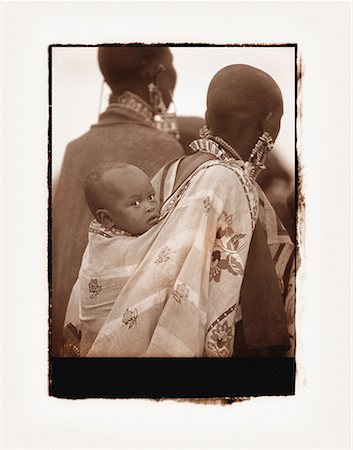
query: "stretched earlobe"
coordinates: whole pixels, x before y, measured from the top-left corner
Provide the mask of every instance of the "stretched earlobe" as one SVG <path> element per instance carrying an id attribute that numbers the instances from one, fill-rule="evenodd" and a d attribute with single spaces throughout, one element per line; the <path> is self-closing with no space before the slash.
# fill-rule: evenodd
<path id="1" fill-rule="evenodd" d="M 267 133 L 271 135 L 273 142 L 275 142 L 277 137 L 280 130 L 281 115 L 277 114 L 276 110 L 264 114 L 264 118 L 262 123 L 262 127 L 260 131 L 263 133 Z"/>
<path id="2" fill-rule="evenodd" d="M 98 209 L 96 212 L 96 217 L 98 221 L 102 226 L 106 228 L 110 228 L 114 226 L 114 223 L 111 218 L 110 214 L 107 210 L 103 209 Z"/>
<path id="3" fill-rule="evenodd" d="M 208 118 L 209 119 L 208 109 L 206 109 L 204 117 L 205 117 L 205 122 L 208 129 L 210 128 L 209 122 Z"/>
<path id="4" fill-rule="evenodd" d="M 271 128 L 271 122 L 273 115 L 273 113 L 272 112 L 268 112 L 265 116 L 262 123 L 262 132 L 269 132 L 269 131 Z"/>
<path id="5" fill-rule="evenodd" d="M 165 105 L 162 94 L 157 85 L 153 83 L 149 83 L 148 88 L 150 104 L 152 108 L 155 115 L 158 114 L 163 114 L 167 112 L 167 108 Z"/>
<path id="6" fill-rule="evenodd" d="M 150 83 L 158 84 L 158 78 L 161 73 L 166 71 L 166 67 L 161 63 L 157 62 L 153 63 L 148 63 L 144 60 L 142 63 L 142 71 L 144 75 L 144 78 Z"/>
<path id="7" fill-rule="evenodd" d="M 164 64 L 160 63 L 158 63 L 157 70 L 157 75 L 161 72 L 165 72 L 166 70 L 166 68 Z"/>

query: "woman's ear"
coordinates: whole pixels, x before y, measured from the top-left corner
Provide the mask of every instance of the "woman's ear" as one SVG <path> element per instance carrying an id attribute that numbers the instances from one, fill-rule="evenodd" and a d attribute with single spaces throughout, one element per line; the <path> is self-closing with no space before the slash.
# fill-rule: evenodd
<path id="1" fill-rule="evenodd" d="M 108 228 L 110 228 L 115 225 L 114 224 L 111 218 L 109 211 L 108 211 L 104 209 L 98 209 L 96 212 L 96 217 L 98 221 L 103 227 Z"/>
<path id="2" fill-rule="evenodd" d="M 262 120 L 262 131 L 264 132 L 266 131 L 270 133 L 271 135 L 271 131 L 273 127 L 272 120 L 273 113 L 271 112 L 269 112 L 265 114 Z"/>
<path id="3" fill-rule="evenodd" d="M 266 113 L 264 116 L 263 121 L 262 133 L 265 132 L 269 133 L 272 139 L 273 143 L 276 141 L 278 135 L 280 130 L 282 113 L 275 110 L 274 111 Z"/>
<path id="4" fill-rule="evenodd" d="M 148 62 L 144 61 L 142 63 L 142 72 L 144 77 L 149 83 L 151 82 L 157 85 L 158 83 L 158 78 L 160 74 L 166 71 L 165 65 L 157 61 L 156 62 L 152 62 L 146 63 Z"/>

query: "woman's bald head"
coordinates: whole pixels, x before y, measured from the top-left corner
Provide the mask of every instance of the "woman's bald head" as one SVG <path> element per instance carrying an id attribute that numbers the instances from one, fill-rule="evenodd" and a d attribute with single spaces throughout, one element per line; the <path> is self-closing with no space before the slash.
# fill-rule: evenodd
<path id="1" fill-rule="evenodd" d="M 208 126 L 213 133 L 220 133 L 234 126 L 248 124 L 252 121 L 254 126 L 259 127 L 257 122 L 270 113 L 274 116 L 282 117 L 283 111 L 283 104 L 282 95 L 279 87 L 270 75 L 263 71 L 249 65 L 238 64 L 228 66 L 220 70 L 214 77 L 209 86 L 207 98 L 207 111 L 206 116 Z"/>
<path id="2" fill-rule="evenodd" d="M 138 46 L 134 47 L 126 46 L 106 46 L 98 48 L 98 61 L 101 72 L 106 82 L 114 93 L 119 93 L 124 90 L 128 89 L 134 91 L 134 87 L 142 87 L 147 89 L 147 85 L 152 82 L 156 82 L 158 76 L 161 84 L 161 91 L 166 90 L 173 91 L 176 83 L 176 73 L 173 66 L 173 57 L 168 47 L 150 46 Z"/>

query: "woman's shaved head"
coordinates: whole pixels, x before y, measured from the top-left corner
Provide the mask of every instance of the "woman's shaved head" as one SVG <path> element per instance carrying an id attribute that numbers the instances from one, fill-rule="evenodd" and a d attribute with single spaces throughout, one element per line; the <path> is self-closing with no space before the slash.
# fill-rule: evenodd
<path id="1" fill-rule="evenodd" d="M 270 75 L 261 70 L 251 66 L 242 64 L 234 64 L 226 67 L 220 70 L 214 77 L 209 86 L 207 98 L 207 124 L 212 131 L 218 133 L 235 124 L 249 123 L 249 121 L 256 121 L 262 116 L 269 112 L 282 114 L 283 110 L 283 104 L 282 95 L 279 87 Z"/>
<path id="2" fill-rule="evenodd" d="M 171 64 L 172 56 L 168 47 L 142 46 L 136 47 L 120 46 L 116 47 L 109 46 L 98 48 L 98 63 L 105 80 L 114 92 L 115 87 L 126 80 L 135 80 L 140 78 L 143 73 L 143 68 L 154 65 L 162 64 L 166 65 Z"/>
<path id="3" fill-rule="evenodd" d="M 171 101 L 176 82 L 176 72 L 173 65 L 173 57 L 169 48 L 162 46 L 125 46 L 106 46 L 98 48 L 98 61 L 100 69 L 106 82 L 109 86 L 113 94 L 120 95 L 125 91 L 130 91 L 139 96 L 150 104 L 150 99 L 148 89 L 150 83 L 157 85 L 159 90 L 162 95 L 164 102 L 167 108 Z"/>

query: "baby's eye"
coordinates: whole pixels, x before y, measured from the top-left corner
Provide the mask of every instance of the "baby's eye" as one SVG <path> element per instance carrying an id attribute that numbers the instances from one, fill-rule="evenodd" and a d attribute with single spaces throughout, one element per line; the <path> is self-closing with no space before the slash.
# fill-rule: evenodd
<path id="1" fill-rule="evenodd" d="M 155 194 L 151 194 L 148 198 L 149 201 L 154 201 L 155 199 Z"/>
<path id="2" fill-rule="evenodd" d="M 138 200 L 131 202 L 131 206 L 136 207 L 138 207 L 140 205 L 140 201 L 136 201 Z"/>

